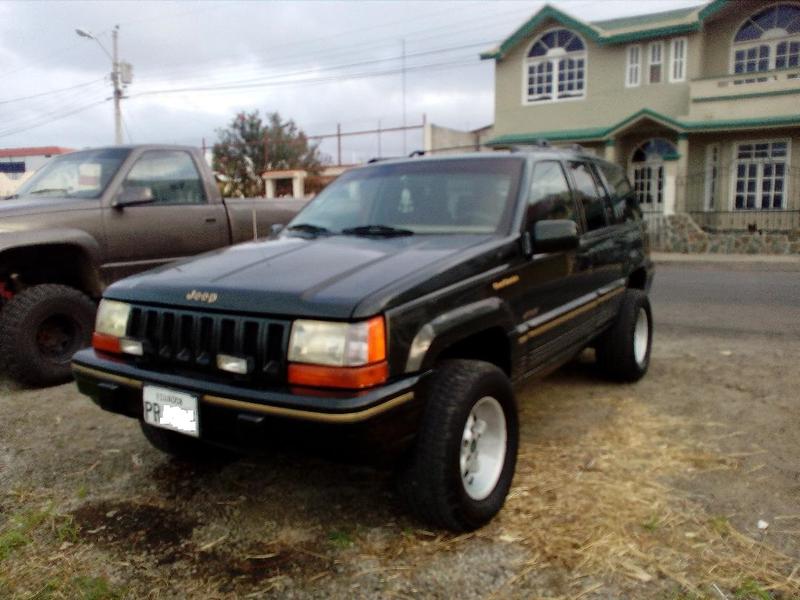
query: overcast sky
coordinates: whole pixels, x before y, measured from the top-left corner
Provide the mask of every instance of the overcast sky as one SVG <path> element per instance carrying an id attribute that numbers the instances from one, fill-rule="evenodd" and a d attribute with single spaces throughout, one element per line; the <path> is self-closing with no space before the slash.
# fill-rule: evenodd
<path id="1" fill-rule="evenodd" d="M 76 27 L 92 32 L 110 52 L 112 26 L 119 24 L 120 59 L 132 63 L 135 75 L 123 103 L 126 142 L 213 143 L 217 133 L 238 110 L 278 111 L 284 118 L 292 118 L 309 135 L 333 133 L 340 122 L 343 132 L 397 126 L 403 123 L 402 45 L 406 53 L 406 123 L 419 124 L 424 113 L 432 123 L 470 130 L 493 122 L 493 61 L 481 61 L 477 54 L 501 41 L 543 5 L 538 1 L 378 2 L 267 1 L 185 2 L 0 2 L 0 147 L 55 145 L 78 148 L 113 143 L 113 111 L 110 99 L 110 60 L 93 40 L 76 36 Z M 582 19 L 595 20 L 696 5 L 699 0 L 556 0 L 550 3 Z M 343 139 L 343 161 L 352 163 L 378 154 L 377 135 Z M 400 134 L 383 134 L 381 151 L 385 155 L 398 155 L 404 150 Z M 406 151 L 421 147 L 421 133 L 412 130 L 406 139 Z M 321 147 L 330 155 L 336 155 L 335 141 L 326 140 Z"/>

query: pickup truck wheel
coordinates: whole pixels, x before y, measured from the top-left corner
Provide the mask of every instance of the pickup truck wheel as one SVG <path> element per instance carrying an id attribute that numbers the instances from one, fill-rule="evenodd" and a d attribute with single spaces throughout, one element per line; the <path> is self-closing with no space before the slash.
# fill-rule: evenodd
<path id="1" fill-rule="evenodd" d="M 612 379 L 625 382 L 636 382 L 644 376 L 649 366 L 652 341 L 652 314 L 649 300 L 645 292 L 635 289 L 627 289 L 617 317 L 611 327 L 598 341 L 596 347 L 597 361 L 603 373 Z"/>
<path id="2" fill-rule="evenodd" d="M 217 449 L 199 439 L 173 431 L 153 426 L 140 421 L 140 426 L 145 437 L 152 446 L 165 453 L 188 462 L 203 462 L 219 458 L 226 458 L 232 453 L 223 449 Z"/>
<path id="3" fill-rule="evenodd" d="M 480 527 L 492 519 L 503 506 L 514 474 L 518 442 L 518 423 L 516 406 L 508 378 L 499 368 L 486 362 L 471 360 L 444 361 L 436 370 L 426 390 L 426 405 L 413 451 L 408 463 L 403 466 L 398 477 L 399 491 L 412 512 L 431 525 L 457 531 L 470 531 Z"/>
<path id="4" fill-rule="evenodd" d="M 28 288 L 11 298 L 0 311 L 0 363 L 5 371 L 16 381 L 33 386 L 50 385 L 67 381 L 71 378 L 70 361 L 75 352 L 90 345 L 96 310 L 96 304 L 79 290 L 63 285 L 43 284 Z"/>

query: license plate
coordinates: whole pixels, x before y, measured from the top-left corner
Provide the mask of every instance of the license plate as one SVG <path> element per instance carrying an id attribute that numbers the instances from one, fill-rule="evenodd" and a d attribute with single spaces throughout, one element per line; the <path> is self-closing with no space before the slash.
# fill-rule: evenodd
<path id="1" fill-rule="evenodd" d="M 197 396 L 190 394 L 156 386 L 145 385 L 143 392 L 143 413 L 145 422 L 158 427 L 175 431 L 188 435 L 199 437 L 199 424 L 198 401 Z"/>

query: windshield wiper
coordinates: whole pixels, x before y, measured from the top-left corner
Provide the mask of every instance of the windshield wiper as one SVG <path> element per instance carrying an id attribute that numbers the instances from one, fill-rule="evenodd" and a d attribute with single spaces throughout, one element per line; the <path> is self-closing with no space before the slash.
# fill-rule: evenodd
<path id="1" fill-rule="evenodd" d="M 70 191 L 66 188 L 45 188 L 41 189 L 38 189 L 27 193 L 31 195 L 47 193 L 64 193 Z"/>
<path id="2" fill-rule="evenodd" d="M 315 235 L 327 234 L 331 233 L 327 228 L 320 226 L 308 223 L 299 223 L 290 226 L 286 229 L 289 231 L 296 231 L 308 233 Z"/>
<path id="3" fill-rule="evenodd" d="M 386 225 L 376 224 L 372 224 L 342 229 L 341 233 L 344 234 L 372 236 L 384 236 L 388 237 L 397 236 L 407 236 L 414 235 L 413 231 L 406 229 L 398 228 Z"/>

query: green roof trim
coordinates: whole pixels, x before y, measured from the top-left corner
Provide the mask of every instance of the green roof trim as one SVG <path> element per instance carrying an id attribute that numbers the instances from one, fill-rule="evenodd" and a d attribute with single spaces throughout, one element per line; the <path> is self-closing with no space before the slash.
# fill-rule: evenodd
<path id="1" fill-rule="evenodd" d="M 725 96 L 707 96 L 694 98 L 690 101 L 700 103 L 704 102 L 721 101 L 730 101 L 758 97 L 778 96 L 800 94 L 800 88 L 796 89 L 792 89 L 763 92 L 757 92 L 746 94 L 741 94 Z"/>
<path id="2" fill-rule="evenodd" d="M 704 21 L 717 13 L 729 4 L 729 0 L 713 0 L 709 4 L 685 8 L 594 22 L 584 22 L 547 4 L 502 42 L 498 47 L 480 54 L 480 58 L 501 60 L 515 47 L 530 37 L 542 23 L 550 19 L 578 32 L 594 42 L 603 45 L 627 43 L 661 37 L 686 34 L 701 30 Z M 682 19 L 691 19 L 682 23 L 668 22 Z M 631 29 L 618 34 L 613 31 Z M 658 23 L 664 23 L 660 28 Z"/>
<path id="3" fill-rule="evenodd" d="M 498 48 L 480 54 L 481 59 L 502 59 L 507 53 L 531 34 L 544 22 L 550 19 L 554 20 L 566 27 L 574 29 L 583 35 L 597 42 L 600 38 L 599 33 L 589 25 L 576 19 L 549 5 L 545 6 L 507 38 L 501 44 Z"/>
<path id="4" fill-rule="evenodd" d="M 699 5 L 655 13 L 651 13 L 591 22 L 594 27 L 604 30 L 622 29 L 639 26 L 647 25 L 658 22 L 686 17 L 696 10 L 703 7 L 705 5 Z"/>
<path id="5" fill-rule="evenodd" d="M 676 130 L 679 138 L 690 132 L 695 132 L 763 127 L 774 127 L 792 125 L 800 125 L 800 114 L 774 117 L 710 121 L 679 121 L 648 109 L 643 109 L 612 126 L 581 129 L 550 131 L 501 135 L 486 142 L 486 146 L 504 146 L 533 143 L 540 140 L 547 140 L 553 142 L 603 141 L 607 143 L 613 134 L 640 119 L 649 118 Z"/>

